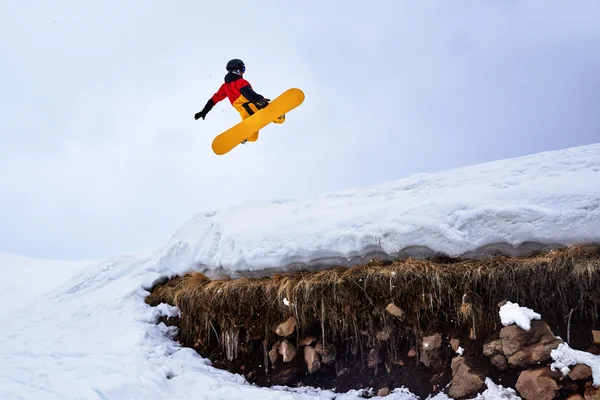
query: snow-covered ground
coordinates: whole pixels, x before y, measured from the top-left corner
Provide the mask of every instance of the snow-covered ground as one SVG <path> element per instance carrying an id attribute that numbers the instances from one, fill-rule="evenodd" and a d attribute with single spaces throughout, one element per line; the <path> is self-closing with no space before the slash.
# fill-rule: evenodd
<path id="1" fill-rule="evenodd" d="M 62 284 L 76 272 L 89 264 L 88 262 L 75 262 L 52 260 L 41 260 L 18 256 L 0 252 L 0 304 L 4 305 L 0 310 L 0 314 L 25 304 L 36 296 L 52 290 Z"/>
<path id="2" fill-rule="evenodd" d="M 151 308 L 143 302 L 149 287 L 160 278 L 186 273 L 190 268 L 241 270 L 267 268 L 276 269 L 279 265 L 334 256 L 346 257 L 376 248 L 389 253 L 411 246 L 424 246 L 451 254 L 468 252 L 491 243 L 505 242 L 514 245 L 527 241 L 546 243 L 564 243 L 595 240 L 600 234 L 600 145 L 592 145 L 427 175 L 418 175 L 374 187 L 343 191 L 308 200 L 265 202 L 196 216 L 181 228 L 164 247 L 146 255 L 122 256 L 76 268 L 75 274 L 63 284 L 22 304 L 26 308 L 13 308 L 10 302 L 0 318 L 0 399 L 317 399 L 351 399 L 360 397 L 357 391 L 341 396 L 331 392 L 311 389 L 261 388 L 250 385 L 240 376 L 216 369 L 192 350 L 180 347 L 170 339 L 173 330 L 155 323 L 159 313 L 177 313 L 170 307 Z M 505 323 L 525 323 L 537 314 L 517 305 L 502 314 Z M 514 391 L 498 387 L 488 379 L 488 390 L 483 398 L 512 398 Z M 49 280 L 39 269 L 40 263 L 31 275 L 23 278 L 36 287 L 50 288 Z M 557 354 L 560 370 L 580 354 L 563 350 Z M 385 399 L 407 399 L 415 397 L 401 389 Z M 1 279 L 0 291 L 12 284 L 9 279 Z"/>
<path id="3" fill-rule="evenodd" d="M 197 215 L 177 232 L 170 245 L 173 251 L 185 246 L 198 268 L 215 269 L 220 268 L 231 271 L 277 268 L 294 263 L 305 263 L 325 258 L 343 264 L 348 264 L 348 258 L 375 251 L 388 253 L 417 251 L 420 246 L 451 255 L 472 252 L 485 246 L 500 243 L 517 246 L 524 242 L 567 244 L 576 241 L 600 240 L 600 144 L 596 144 L 430 174 L 421 174 L 375 186 L 337 192 L 310 199 L 250 203 L 244 206 Z"/>

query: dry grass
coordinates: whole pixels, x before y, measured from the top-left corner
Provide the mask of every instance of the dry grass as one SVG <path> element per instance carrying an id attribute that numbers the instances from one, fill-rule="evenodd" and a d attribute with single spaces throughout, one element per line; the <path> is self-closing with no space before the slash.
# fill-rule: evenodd
<path id="1" fill-rule="evenodd" d="M 328 341 L 346 341 L 353 354 L 375 344 L 374 333 L 384 329 L 390 329 L 392 340 L 399 341 L 433 331 L 471 331 L 479 338 L 497 328 L 499 303 L 505 300 L 516 302 L 540 312 L 545 320 L 550 314 L 559 321 L 572 314 L 590 322 L 597 321 L 600 301 L 600 245 L 576 246 L 520 258 L 498 257 L 482 260 L 411 260 L 382 263 L 376 261 L 355 268 L 339 268 L 310 273 L 296 273 L 257 279 L 251 278 L 210 280 L 198 272 L 157 286 L 146 301 L 153 305 L 164 302 L 181 308 L 180 339 L 187 347 L 217 339 L 226 351 L 229 359 L 235 358 L 237 351 L 248 351 L 252 341 L 263 340 L 265 349 L 274 338 L 274 327 L 292 315 L 298 320 L 296 335 L 318 334 Z M 406 318 L 402 321 L 388 314 L 384 308 L 392 302 L 403 310 Z M 289 306 L 284 304 L 284 298 L 290 302 Z"/>

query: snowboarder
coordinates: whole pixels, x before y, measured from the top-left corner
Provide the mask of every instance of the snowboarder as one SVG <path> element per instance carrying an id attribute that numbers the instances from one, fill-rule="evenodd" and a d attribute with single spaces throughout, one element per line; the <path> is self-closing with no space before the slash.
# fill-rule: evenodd
<path id="1" fill-rule="evenodd" d="M 213 108 L 215 104 L 226 98 L 228 98 L 233 107 L 239 112 L 242 120 L 247 118 L 259 110 L 267 106 L 270 100 L 259 94 L 254 91 L 248 81 L 243 78 L 245 70 L 245 65 L 243 61 L 239 59 L 232 59 L 227 64 L 225 69 L 229 72 L 225 75 L 224 82 L 219 89 L 208 101 L 202 111 L 195 114 L 195 120 L 201 118 L 204 120 L 208 112 Z M 255 142 L 258 138 L 258 132 L 256 132 L 241 143 L 248 141 Z M 279 123 L 283 123 L 286 115 L 282 115 L 272 122 Z"/>

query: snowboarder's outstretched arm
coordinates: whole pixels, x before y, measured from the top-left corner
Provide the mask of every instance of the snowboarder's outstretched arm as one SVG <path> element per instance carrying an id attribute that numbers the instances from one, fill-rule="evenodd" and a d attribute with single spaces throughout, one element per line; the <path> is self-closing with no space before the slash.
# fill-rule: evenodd
<path id="1" fill-rule="evenodd" d="M 209 111 L 213 108 L 215 104 L 224 99 L 227 97 L 226 91 L 225 91 L 223 86 L 221 86 L 217 92 L 208 100 L 203 110 L 195 114 L 195 120 L 198 120 L 200 118 L 205 119 L 205 117 Z"/>

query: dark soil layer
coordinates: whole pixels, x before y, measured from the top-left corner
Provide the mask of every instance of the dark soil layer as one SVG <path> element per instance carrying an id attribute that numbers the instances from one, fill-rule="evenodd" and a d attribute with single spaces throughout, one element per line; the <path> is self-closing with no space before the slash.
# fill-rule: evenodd
<path id="1" fill-rule="evenodd" d="M 444 259 L 373 262 L 363 266 L 274 276 L 260 279 L 247 278 L 211 280 L 199 273 L 192 273 L 155 286 L 146 301 L 153 306 L 164 303 L 179 307 L 182 317 L 163 319 L 165 323 L 179 327 L 177 340 L 212 361 L 215 367 L 244 375 L 248 381 L 261 386 L 311 386 L 343 392 L 354 388 L 392 389 L 404 386 L 422 398 L 446 389 L 452 378 L 451 359 L 457 355 L 451 347 L 451 339 L 457 339 L 473 368 L 482 371 L 497 383 L 514 388 L 521 369 L 512 367 L 499 371 L 482 352 L 483 346 L 503 328 L 498 315 L 499 308 L 506 300 L 531 308 L 540 314 L 555 335 L 559 336 L 573 348 L 598 353 L 592 342 L 591 330 L 599 328 L 600 288 L 600 245 L 569 247 L 519 258 L 495 257 L 484 260 Z M 317 349 L 320 366 L 311 374 L 308 369 L 304 351 Z M 284 339 L 298 354 L 286 363 L 277 351 Z M 426 344 L 432 334 L 441 334 L 441 346 L 430 353 Z M 278 326 L 291 318 L 295 322 L 290 333 L 277 331 Z M 387 307 L 391 304 L 397 306 L 394 313 Z"/>

